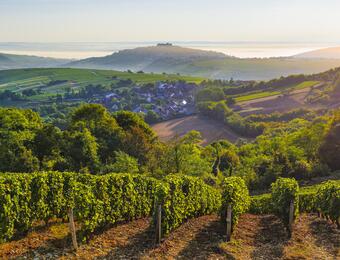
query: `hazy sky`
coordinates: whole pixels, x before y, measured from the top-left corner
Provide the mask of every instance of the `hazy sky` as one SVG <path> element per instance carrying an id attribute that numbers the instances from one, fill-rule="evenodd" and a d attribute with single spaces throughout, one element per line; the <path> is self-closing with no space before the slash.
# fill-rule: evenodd
<path id="1" fill-rule="evenodd" d="M 340 0 L 334 0 L 6 0 L 5 0 L 0 0 L 0 42 L 12 41 L 41 42 L 64 42 L 83 41 L 87 42 L 136 41 L 200 41 L 247 41 L 340 42 Z"/>

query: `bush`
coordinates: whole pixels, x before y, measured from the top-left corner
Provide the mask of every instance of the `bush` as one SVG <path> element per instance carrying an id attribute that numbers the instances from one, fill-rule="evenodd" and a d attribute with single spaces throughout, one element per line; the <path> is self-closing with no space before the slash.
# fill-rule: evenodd
<path id="1" fill-rule="evenodd" d="M 204 183 L 200 178 L 178 175 L 171 175 L 165 178 L 165 183 L 159 185 L 157 190 L 156 197 L 157 204 L 161 204 L 162 208 L 162 233 L 167 234 L 172 230 L 178 227 L 185 221 L 191 218 L 204 215 L 210 214 L 219 210 L 221 205 L 221 195 L 218 190 Z M 154 214 L 154 223 L 156 223 L 156 214 Z"/>
<path id="2" fill-rule="evenodd" d="M 221 219 L 224 223 L 226 220 L 226 213 L 228 205 L 231 204 L 232 208 L 232 226 L 235 226 L 238 222 L 239 216 L 247 211 L 250 205 L 250 199 L 249 192 L 245 183 L 243 179 L 239 177 L 229 177 L 224 180 L 222 187 L 222 202 L 221 215 Z"/>
<path id="3" fill-rule="evenodd" d="M 67 212 L 68 208 L 73 208 L 76 221 L 80 224 L 81 228 L 82 237 L 86 238 L 88 234 L 97 228 L 109 224 L 113 224 L 121 221 L 125 221 L 151 215 L 154 203 L 155 191 L 159 181 L 152 178 L 139 175 L 123 174 L 111 174 L 100 176 L 96 176 L 84 174 L 50 172 L 45 173 L 23 174 L 0 174 L 0 241 L 4 241 L 12 238 L 15 233 L 22 233 L 27 231 L 32 225 L 34 221 L 41 220 L 47 221 L 52 218 L 67 218 Z"/>
<path id="4" fill-rule="evenodd" d="M 320 187 L 317 192 L 315 202 L 317 210 L 320 212 L 329 219 L 337 224 L 338 228 L 340 228 L 340 224 L 339 220 L 340 216 L 340 184 L 334 181 L 329 181 L 320 186 Z"/>
<path id="5" fill-rule="evenodd" d="M 299 206 L 299 195 L 298 197 L 299 190 L 299 185 L 295 179 L 285 178 L 279 178 L 276 182 L 272 184 L 272 200 L 273 210 L 276 215 L 281 219 L 287 227 L 289 223 L 289 216 L 290 202 L 294 200 L 294 210 L 295 208 L 294 214 L 295 218 L 298 214 L 299 210 L 298 204 Z"/>

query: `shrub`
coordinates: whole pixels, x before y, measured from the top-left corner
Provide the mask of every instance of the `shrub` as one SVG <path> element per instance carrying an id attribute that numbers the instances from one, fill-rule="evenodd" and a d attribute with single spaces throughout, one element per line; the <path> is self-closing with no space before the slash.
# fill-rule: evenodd
<path id="1" fill-rule="evenodd" d="M 15 233 L 22 233 L 27 231 L 32 225 L 34 221 L 41 220 L 47 221 L 52 218 L 67 218 L 67 209 L 73 208 L 76 221 L 80 224 L 83 238 L 86 238 L 90 232 L 99 227 L 106 225 L 138 218 L 151 215 L 154 203 L 155 191 L 159 181 L 149 177 L 137 175 L 125 174 L 111 174 L 100 176 L 70 173 L 48 172 L 46 173 L 22 174 L 0 174 L 0 241 L 4 241 L 12 238 Z"/>
<path id="2" fill-rule="evenodd" d="M 340 224 L 339 220 L 340 216 L 340 186 L 337 182 L 333 181 L 329 181 L 320 186 L 320 187 L 317 192 L 315 202 L 317 210 L 319 211 L 325 216 L 337 224 L 338 228 L 340 228 Z"/>
<path id="3" fill-rule="evenodd" d="M 272 200 L 273 210 L 276 215 L 281 219 L 287 227 L 289 223 L 289 216 L 290 202 L 294 200 L 294 210 L 295 208 L 294 214 L 295 218 L 298 214 L 299 210 L 298 206 L 299 204 L 298 196 L 299 190 L 299 185 L 295 179 L 285 178 L 279 178 L 276 182 L 272 184 Z"/>
<path id="4" fill-rule="evenodd" d="M 178 227 L 185 221 L 191 218 L 216 212 L 220 209 L 221 201 L 221 195 L 218 190 L 204 183 L 200 178 L 178 175 L 170 175 L 165 179 L 165 183 L 159 185 L 156 194 L 156 198 L 157 204 L 161 204 L 162 208 L 162 233 L 167 234 L 172 230 Z M 156 223 L 156 214 L 154 214 L 154 223 Z"/>
<path id="5" fill-rule="evenodd" d="M 229 177 L 224 180 L 222 187 L 222 200 L 221 217 L 223 222 L 226 221 L 226 214 L 227 206 L 231 203 L 232 211 L 232 226 L 237 225 L 239 216 L 247 211 L 250 205 L 250 199 L 249 192 L 245 183 L 243 179 L 239 177 Z"/>

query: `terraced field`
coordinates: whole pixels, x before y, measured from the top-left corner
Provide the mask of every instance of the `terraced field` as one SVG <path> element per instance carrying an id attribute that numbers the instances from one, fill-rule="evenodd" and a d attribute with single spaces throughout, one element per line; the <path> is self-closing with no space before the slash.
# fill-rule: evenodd
<path id="1" fill-rule="evenodd" d="M 236 98 L 237 103 L 235 107 L 241 115 L 248 115 L 254 113 L 263 113 L 282 112 L 286 112 L 294 109 L 303 108 L 308 108 L 312 109 L 321 108 L 320 105 L 310 104 L 306 101 L 309 95 L 312 88 L 318 88 L 322 87 L 325 83 L 314 81 L 307 81 L 296 85 L 285 88 L 281 91 L 279 91 L 251 93 L 247 95 L 243 95 Z"/>

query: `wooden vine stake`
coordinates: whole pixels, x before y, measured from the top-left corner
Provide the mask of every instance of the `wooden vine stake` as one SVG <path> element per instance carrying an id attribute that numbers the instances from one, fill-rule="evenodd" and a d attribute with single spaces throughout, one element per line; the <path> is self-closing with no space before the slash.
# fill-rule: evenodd
<path id="1" fill-rule="evenodd" d="M 73 209 L 71 208 L 68 209 L 69 225 L 69 229 L 71 234 L 73 247 L 76 252 L 78 250 L 78 246 L 77 242 L 75 226 L 74 222 Z"/>
<path id="2" fill-rule="evenodd" d="M 157 207 L 156 225 L 156 244 L 160 244 L 161 242 L 161 223 L 162 213 L 162 209 L 161 204 L 158 204 Z"/>
<path id="3" fill-rule="evenodd" d="M 232 226 L 231 228 L 232 222 L 232 209 L 231 204 L 228 204 L 227 211 L 226 224 L 227 222 L 227 228 L 226 241 L 229 242 L 231 238 L 231 232 Z"/>
<path id="4" fill-rule="evenodd" d="M 294 201 L 293 199 L 290 203 L 289 212 L 289 232 L 291 236 L 293 230 L 294 214 Z"/>

